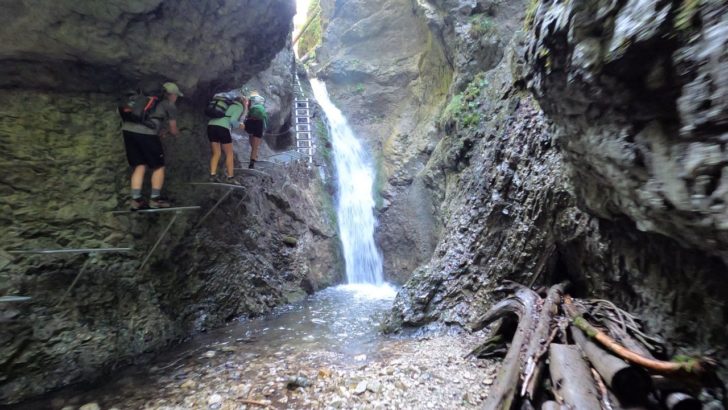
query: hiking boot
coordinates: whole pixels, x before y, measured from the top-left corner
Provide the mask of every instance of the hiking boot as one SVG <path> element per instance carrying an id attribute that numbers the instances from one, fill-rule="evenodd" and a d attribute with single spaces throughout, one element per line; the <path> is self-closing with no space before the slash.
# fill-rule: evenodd
<path id="1" fill-rule="evenodd" d="M 241 185 L 239 181 L 235 179 L 235 177 L 228 176 L 227 178 L 226 176 L 225 182 L 226 184 L 235 185 Z"/>
<path id="2" fill-rule="evenodd" d="M 256 160 L 251 159 L 249 163 L 248 169 L 254 169 Z"/>
<path id="3" fill-rule="evenodd" d="M 220 178 L 216 175 L 210 175 L 208 179 L 208 182 L 213 183 L 218 183 L 220 182 Z"/>
<path id="4" fill-rule="evenodd" d="M 172 207 L 170 201 L 166 198 L 161 196 L 156 198 L 152 198 L 149 203 L 149 207 L 153 209 L 168 208 Z"/>
<path id="5" fill-rule="evenodd" d="M 147 209 L 149 208 L 149 204 L 148 203 L 144 197 L 139 197 L 141 198 L 131 199 L 130 204 L 130 209 L 131 211 L 135 211 Z"/>

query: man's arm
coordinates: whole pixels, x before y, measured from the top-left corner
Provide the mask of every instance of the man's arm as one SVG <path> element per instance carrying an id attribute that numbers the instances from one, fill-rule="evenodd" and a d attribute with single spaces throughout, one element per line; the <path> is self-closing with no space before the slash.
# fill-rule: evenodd
<path id="1" fill-rule="evenodd" d="M 179 136 L 179 130 L 177 124 L 177 110 L 176 106 L 172 103 L 166 102 L 168 103 L 166 108 L 169 127 L 168 128 L 169 133 L 175 136 Z"/>
<path id="2" fill-rule="evenodd" d="M 179 130 L 177 126 L 177 123 L 176 119 L 170 119 L 169 122 L 169 133 L 173 135 L 174 136 L 179 136 Z"/>

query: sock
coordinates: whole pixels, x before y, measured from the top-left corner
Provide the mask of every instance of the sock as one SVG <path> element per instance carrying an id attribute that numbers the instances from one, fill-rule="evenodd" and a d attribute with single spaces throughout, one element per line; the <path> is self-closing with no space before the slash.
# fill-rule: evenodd
<path id="1" fill-rule="evenodd" d="M 152 189 L 151 194 L 151 198 L 157 198 L 159 197 L 161 193 L 161 189 Z"/>
<path id="2" fill-rule="evenodd" d="M 136 200 L 137 199 L 141 198 L 141 189 L 132 189 L 131 192 L 132 198 Z"/>

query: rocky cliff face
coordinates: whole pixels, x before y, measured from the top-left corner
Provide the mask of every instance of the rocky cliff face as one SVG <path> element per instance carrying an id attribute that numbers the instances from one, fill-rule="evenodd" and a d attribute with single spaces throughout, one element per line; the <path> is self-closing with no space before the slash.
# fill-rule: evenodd
<path id="1" fill-rule="evenodd" d="M 385 168 L 400 156 L 418 157 L 414 168 L 400 167 L 413 181 L 403 192 L 410 192 L 421 181 L 420 209 L 434 219 L 436 248 L 400 290 L 390 323 L 392 327 L 452 325 L 467 328 L 471 320 L 494 302 L 493 290 L 504 278 L 537 285 L 568 279 L 574 283 L 574 294 L 607 297 L 640 314 L 651 330 L 669 339 L 673 350 L 717 348 L 725 359 L 726 299 L 722 204 L 723 130 L 723 74 L 716 64 L 725 54 L 725 7 L 717 2 L 618 2 L 608 7 L 596 2 L 513 2 L 463 1 L 401 1 L 369 9 L 356 2 L 337 2 L 327 33 L 339 33 L 335 41 L 325 36 L 319 58 L 327 74 L 326 56 L 362 46 L 343 26 L 353 31 L 360 20 L 376 27 L 375 10 L 408 10 L 431 31 L 418 38 L 432 38 L 450 68 L 440 80 L 449 94 L 428 119 L 410 130 L 431 128 L 430 148 L 423 150 L 414 142 L 393 156 L 382 143 Z M 353 91 L 339 100 L 345 112 L 355 119 L 367 117 L 366 102 L 354 103 Z M 380 240 L 386 254 L 398 245 L 411 252 L 406 233 L 387 243 L 387 226 Z M 382 212 L 382 225 L 407 213 L 393 200 Z M 349 64 L 328 79 L 335 84 L 360 75 Z M 399 90 L 398 106 L 408 107 L 410 96 Z M 400 45 L 390 41 L 387 54 Z M 528 30 L 516 35 L 527 19 Z M 399 179 L 388 173 L 389 186 Z"/>
<path id="2" fill-rule="evenodd" d="M 236 190 L 205 221 L 200 220 L 226 192 L 217 188 L 190 186 L 206 175 L 209 152 L 200 105 L 213 91 L 237 88 L 271 63 L 288 39 L 293 6 L 289 0 L 252 3 L 233 1 L 139 1 L 117 4 L 60 1 L 40 7 L 31 1 L 3 3 L 2 48 L 0 143 L 2 150 L 0 193 L 2 236 L 0 249 L 0 295 L 31 295 L 29 302 L 0 305 L 0 403 L 12 402 L 78 381 L 94 379 L 107 371 L 187 336 L 221 324 L 240 315 L 256 315 L 339 280 L 335 230 L 320 204 L 326 193 L 317 175 L 295 165 L 269 170 L 271 178 L 245 179 L 244 190 Z M 164 139 L 168 165 L 166 191 L 180 205 L 201 205 L 200 211 L 181 214 L 142 270 L 140 264 L 171 218 L 172 214 L 112 216 L 110 210 L 127 208 L 128 172 L 116 108 L 118 96 L 124 88 L 141 80 L 176 80 L 187 96 L 179 103 L 181 137 Z M 129 253 L 55 256 L 17 256 L 6 252 L 13 249 L 56 249 L 117 247 L 133 247 Z M 65 299 L 61 297 L 80 272 L 79 280 Z M 282 95 L 280 111 L 291 110 Z"/>
<path id="3" fill-rule="evenodd" d="M 535 14 L 533 36 L 527 53 L 532 77 L 530 83 L 545 111 L 554 121 L 579 197 L 592 212 L 609 220 L 625 216 L 634 221 L 640 231 L 659 233 L 677 240 L 682 244 L 728 260 L 728 167 L 728 154 L 724 151 L 728 126 L 728 74 L 723 63 L 728 53 L 728 7 L 725 3 L 690 1 L 669 3 L 629 1 L 609 6 L 593 4 L 583 7 L 572 4 L 541 4 Z"/>
<path id="4" fill-rule="evenodd" d="M 206 94 L 209 90 L 219 90 L 239 85 L 268 66 L 271 60 L 286 43 L 291 23 L 290 17 L 294 11 L 293 1 L 277 0 L 259 3 L 233 0 L 209 1 L 140 0 L 112 3 L 63 0 L 46 3 L 7 0 L 2 2 L 4 12 L 0 20 L 0 36 L 3 40 L 0 50 L 0 87 L 38 88 L 71 91 L 115 91 L 120 84 L 136 80 L 170 79 L 190 93 Z"/>

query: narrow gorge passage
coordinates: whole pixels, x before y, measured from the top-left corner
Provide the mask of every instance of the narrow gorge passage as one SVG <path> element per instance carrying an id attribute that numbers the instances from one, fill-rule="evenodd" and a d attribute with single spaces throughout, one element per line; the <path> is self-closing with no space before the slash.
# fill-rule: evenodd
<path id="1" fill-rule="evenodd" d="M 728 408 L 728 69 L 728 2 L 713 0 L 133 0 L 0 0 L 0 410 L 252 409 L 721 410 Z"/>

